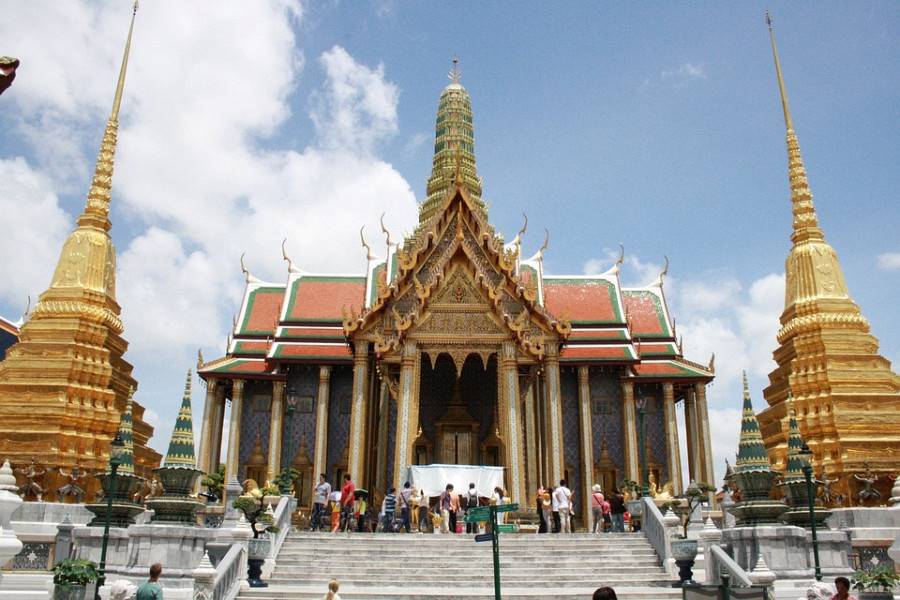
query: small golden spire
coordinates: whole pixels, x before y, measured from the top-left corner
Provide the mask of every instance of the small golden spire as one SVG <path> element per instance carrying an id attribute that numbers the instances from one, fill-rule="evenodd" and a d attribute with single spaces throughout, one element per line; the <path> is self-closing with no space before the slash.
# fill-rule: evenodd
<path id="1" fill-rule="evenodd" d="M 459 62 L 459 58 L 455 55 L 452 59 L 452 67 L 448 74 L 448 78 L 450 79 L 452 84 L 460 85 L 461 72 L 458 66 Z"/>
<path id="2" fill-rule="evenodd" d="M 824 236 L 818 225 L 817 217 L 810 188 L 797 137 L 794 130 L 782 71 L 777 49 L 772 19 L 770 13 L 766 10 L 765 17 L 769 32 L 786 129 L 786 138 L 788 153 L 793 220 L 793 230 L 792 239 L 795 244 L 812 239 L 823 240 Z"/>

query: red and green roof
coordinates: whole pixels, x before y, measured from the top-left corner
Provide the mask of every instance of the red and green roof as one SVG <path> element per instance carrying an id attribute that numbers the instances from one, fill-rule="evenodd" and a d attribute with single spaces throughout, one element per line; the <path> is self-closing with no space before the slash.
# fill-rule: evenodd
<path id="1" fill-rule="evenodd" d="M 349 347 L 346 343 L 282 343 L 274 344 L 270 358 L 290 360 L 298 360 L 316 362 L 339 362 L 348 363 L 352 361 L 352 354 Z"/>
<path id="2" fill-rule="evenodd" d="M 298 327 L 300 326 L 290 327 L 279 327 L 277 334 L 277 340 L 306 341 L 322 341 L 345 342 L 345 335 L 341 327 L 318 326 Z"/>
<path id="3" fill-rule="evenodd" d="M 260 359 L 245 359 L 228 357 L 220 361 L 216 361 L 208 367 L 199 369 L 200 374 L 239 375 L 275 375 L 274 369 L 266 360 Z"/>
<path id="4" fill-rule="evenodd" d="M 560 362 L 577 362 L 581 363 L 604 362 L 631 362 L 637 360 L 632 345 L 591 345 L 584 344 L 580 345 L 568 345 L 563 347 L 560 354 Z"/>
<path id="5" fill-rule="evenodd" d="M 668 320 L 661 293 L 649 289 L 633 290 L 624 289 L 622 294 L 633 337 L 644 338 L 672 338 L 673 336 Z"/>
<path id="6" fill-rule="evenodd" d="M 625 328 L 609 328 L 605 329 L 593 328 L 573 328 L 567 339 L 569 343 L 583 343 L 603 341 L 625 341 L 629 339 Z"/>
<path id="7" fill-rule="evenodd" d="M 667 360 L 657 361 L 643 361 L 633 366 L 636 378 L 657 379 L 688 378 L 712 379 L 712 374 L 704 369 L 687 364 L 677 360 Z"/>
<path id="8" fill-rule="evenodd" d="M 269 342 L 265 340 L 237 340 L 234 343 L 230 353 L 236 355 L 247 355 L 264 357 L 269 349 Z"/>
<path id="9" fill-rule="evenodd" d="M 618 286 L 614 281 L 601 277 L 581 277 L 559 278 L 543 276 L 543 293 L 545 305 L 548 311 L 557 317 L 565 319 L 576 325 L 624 324 L 623 310 L 619 299 Z"/>
<path id="10" fill-rule="evenodd" d="M 325 275 L 305 275 L 299 274 L 292 277 L 282 316 L 282 322 L 341 322 L 343 309 L 360 311 L 363 307 L 367 279 L 363 276 Z"/>
<path id="11" fill-rule="evenodd" d="M 241 311 L 238 329 L 234 334 L 252 336 L 269 335 L 273 334 L 278 321 L 280 311 L 285 291 L 285 286 L 277 285 L 261 285 L 249 284 Z"/>
<path id="12" fill-rule="evenodd" d="M 676 344 L 672 342 L 666 342 L 662 343 L 644 343 L 639 346 L 640 354 L 642 358 L 662 357 L 676 357 L 679 353 Z"/>

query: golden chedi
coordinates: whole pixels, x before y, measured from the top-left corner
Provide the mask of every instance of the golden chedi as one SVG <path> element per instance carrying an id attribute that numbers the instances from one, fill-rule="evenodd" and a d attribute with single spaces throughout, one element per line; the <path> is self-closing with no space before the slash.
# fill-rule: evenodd
<path id="1" fill-rule="evenodd" d="M 55 490 L 67 483 L 59 471 L 76 467 L 94 473 L 107 470 L 110 442 L 115 434 L 130 391 L 137 384 L 132 376 L 132 366 L 122 358 L 128 346 L 115 293 L 115 249 L 109 233 L 111 187 L 120 107 L 134 21 L 133 14 L 111 113 L 108 120 L 84 210 L 77 220 L 77 226 L 63 246 L 51 283 L 22 327 L 18 343 L 9 349 L 5 360 L 0 363 L 0 454 L 18 466 L 33 460 L 48 469 L 41 482 L 51 499 L 56 499 Z M 146 476 L 159 464 L 160 455 L 146 445 L 154 430 L 142 420 L 144 408 L 134 403 L 134 455 L 136 474 Z M 89 499 L 99 484 L 93 477 L 85 483 Z"/>

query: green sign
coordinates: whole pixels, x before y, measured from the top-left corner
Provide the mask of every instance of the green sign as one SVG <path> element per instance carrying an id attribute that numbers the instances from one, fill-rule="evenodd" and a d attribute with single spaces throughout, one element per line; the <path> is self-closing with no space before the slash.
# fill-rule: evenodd
<path id="1" fill-rule="evenodd" d="M 489 514 L 466 514 L 464 521 L 468 523 L 482 522 L 487 521 L 491 518 Z"/>
<path id="2" fill-rule="evenodd" d="M 518 525 L 514 524 L 497 524 L 497 532 L 506 533 L 513 533 L 518 532 Z"/>
<path id="3" fill-rule="evenodd" d="M 519 504 L 515 503 L 511 503 L 513 504 L 509 504 L 501 505 L 496 507 L 496 511 L 499 513 L 507 512 L 511 512 L 519 510 Z"/>

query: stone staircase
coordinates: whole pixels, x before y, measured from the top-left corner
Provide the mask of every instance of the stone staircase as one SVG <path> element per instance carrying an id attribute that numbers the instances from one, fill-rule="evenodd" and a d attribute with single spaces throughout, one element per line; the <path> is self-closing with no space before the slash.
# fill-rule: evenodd
<path id="1" fill-rule="evenodd" d="M 490 600 L 494 598 L 491 542 L 476 543 L 471 535 L 322 533 L 292 532 L 285 541 L 267 588 L 246 590 L 239 594 L 240 600 L 294 600 L 323 598 L 330 578 L 339 579 L 341 600 L 388 599 L 417 600 L 463 599 Z M 590 598 L 595 588 L 605 585 L 614 587 L 620 600 L 664 600 L 681 598 L 680 590 L 671 588 L 671 582 L 652 547 L 642 534 L 501 534 L 500 553 L 502 597 L 520 600 L 559 598 Z"/>

